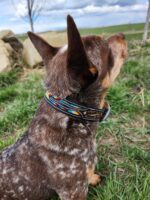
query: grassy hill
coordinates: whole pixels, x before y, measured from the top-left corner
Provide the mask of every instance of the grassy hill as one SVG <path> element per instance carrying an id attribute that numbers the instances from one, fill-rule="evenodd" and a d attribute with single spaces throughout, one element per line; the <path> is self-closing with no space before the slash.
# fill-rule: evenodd
<path id="1" fill-rule="evenodd" d="M 143 23 L 140 23 L 136 24 L 128 24 L 112 26 L 96 28 L 88 29 L 81 29 L 80 32 L 82 35 L 93 34 L 100 35 L 104 35 L 108 36 L 112 34 L 118 33 L 119 32 L 123 32 L 125 34 L 128 41 L 133 40 L 137 40 L 142 38 L 144 28 L 144 24 Z"/>
<path id="2" fill-rule="evenodd" d="M 138 40 L 132 43 L 131 38 L 135 40 L 135 35 L 143 30 L 143 24 L 137 24 L 135 25 L 124 25 L 104 28 L 88 29 L 81 30 L 82 35 L 89 33 L 93 34 L 106 32 L 113 33 L 123 31 L 127 33 L 128 38 L 130 41 L 129 57 L 124 66 L 119 77 L 113 86 L 109 91 L 107 98 L 112 108 L 110 118 L 106 121 L 99 124 L 99 130 L 97 131 L 98 157 L 97 172 L 101 174 L 103 178 L 102 182 L 96 187 L 90 187 L 88 196 L 88 200 L 150 200 L 150 44 L 141 47 Z M 0 74 L 0 150 L 15 142 L 26 129 L 34 114 L 44 93 L 42 81 L 44 70 L 42 69 L 32 69 L 24 67 L 23 69 L 18 68 L 6 73 Z"/>
<path id="3" fill-rule="evenodd" d="M 129 24 L 117 25 L 113 26 L 101 27 L 97 28 L 85 29 L 81 29 L 80 33 L 84 35 L 87 34 L 96 34 L 111 33 L 111 34 L 119 32 L 123 32 L 126 33 L 124 32 L 130 33 L 142 31 L 144 30 L 144 25 L 143 23 L 139 23 L 137 24 Z"/>
<path id="4" fill-rule="evenodd" d="M 111 26 L 96 28 L 91 29 L 93 31 L 96 33 L 96 32 L 99 33 L 107 32 L 111 33 L 122 32 L 127 32 L 132 31 L 132 32 L 136 31 L 140 31 L 144 29 L 144 24 L 142 23 L 138 23 L 136 24 L 127 24 L 119 25 Z M 83 29 L 83 33 L 81 28 L 81 33 L 85 34 L 86 32 L 88 33 L 87 31 L 91 30 L 89 29 Z"/>
<path id="5" fill-rule="evenodd" d="M 105 35 L 107 36 L 120 32 L 126 33 L 125 34 L 128 41 L 134 40 L 138 40 L 142 39 L 143 32 L 144 28 L 144 24 L 142 23 L 139 23 L 135 24 L 128 24 L 112 26 L 95 28 L 90 28 L 80 29 L 80 33 L 83 35 Z M 18 36 L 21 40 L 25 40 L 27 37 L 26 33 L 21 35 L 18 35 Z M 46 31 L 50 34 L 51 34 L 51 31 Z M 60 33 L 65 31 L 60 31 L 62 32 L 57 32 Z M 150 37 L 150 34 L 149 35 Z"/>

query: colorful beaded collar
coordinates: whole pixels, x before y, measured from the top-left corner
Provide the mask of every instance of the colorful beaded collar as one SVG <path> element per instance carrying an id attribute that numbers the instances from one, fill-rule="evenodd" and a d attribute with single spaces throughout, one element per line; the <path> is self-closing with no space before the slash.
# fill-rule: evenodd
<path id="1" fill-rule="evenodd" d="M 79 104 L 77 104 L 66 99 L 62 99 L 58 97 L 53 95 L 49 92 L 46 92 L 45 97 L 46 102 L 53 108 L 58 111 L 63 113 L 76 120 L 83 121 L 85 122 L 86 121 L 96 122 L 105 120 L 109 115 L 110 111 L 110 107 L 109 104 L 105 103 L 105 105 L 103 109 L 97 109 L 89 107 L 84 106 Z"/>

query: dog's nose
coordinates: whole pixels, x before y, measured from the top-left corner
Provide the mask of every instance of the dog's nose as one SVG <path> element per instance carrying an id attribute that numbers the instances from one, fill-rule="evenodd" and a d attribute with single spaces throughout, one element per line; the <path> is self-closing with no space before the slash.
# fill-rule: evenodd
<path id="1" fill-rule="evenodd" d="M 122 33 L 118 33 L 117 36 L 118 36 L 122 39 L 125 40 L 125 35 Z"/>

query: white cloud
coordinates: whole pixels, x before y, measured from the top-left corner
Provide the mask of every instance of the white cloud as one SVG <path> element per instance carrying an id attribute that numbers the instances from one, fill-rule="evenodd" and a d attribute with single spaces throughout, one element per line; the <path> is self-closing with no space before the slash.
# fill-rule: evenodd
<path id="1" fill-rule="evenodd" d="M 18 18 L 14 17 L 12 17 L 8 20 L 14 22 L 18 21 Z"/>
<path id="2" fill-rule="evenodd" d="M 146 5 L 142 4 L 136 4 L 138 5 L 126 6 L 122 7 L 118 5 L 112 6 L 103 6 L 101 7 L 90 5 L 84 8 L 83 9 L 83 13 L 95 13 L 95 12 L 100 14 L 110 12 L 126 12 L 131 11 L 129 12 L 136 11 L 144 11 L 142 10 L 146 11 L 147 9 L 147 5 L 145 4 Z"/>
<path id="3" fill-rule="evenodd" d="M 11 24 L 1 25 L 0 26 L 0 30 L 7 30 L 7 29 L 11 30 L 15 33 L 23 33 L 27 32 L 28 29 L 29 31 L 29 25 L 26 23 L 17 23 L 16 25 L 16 22 L 14 26 L 14 23 L 9 23 Z"/>
<path id="4" fill-rule="evenodd" d="M 93 27 L 111 25 L 115 24 L 141 22 L 145 20 L 146 13 L 147 9 L 147 0 L 104 0 L 84 0 L 80 1 L 74 0 L 47 0 L 45 4 L 45 8 L 35 24 L 35 31 L 54 30 L 58 30 L 66 28 L 66 15 L 70 14 L 73 16 L 79 27 Z M 12 30 L 17 33 L 27 32 L 30 28 L 28 24 L 23 20 L 21 16 L 25 17 L 27 12 L 27 8 L 24 0 L 15 0 L 15 10 L 11 3 L 12 0 L 6 0 L 4 1 L 0 1 L 0 29 L 8 28 Z M 44 0 L 34 0 L 40 4 Z"/>
<path id="5" fill-rule="evenodd" d="M 21 17 L 26 16 L 27 12 L 27 7 L 25 1 L 23 1 L 15 5 L 15 9 L 16 9 L 15 15 L 18 17 L 23 16 Z"/>
<path id="6" fill-rule="evenodd" d="M 25 0 L 21 0 L 17 1 L 19 0 L 14 0 L 14 7 L 16 11 L 15 14 L 15 16 L 19 18 L 22 17 L 26 17 L 28 14 L 28 10 L 27 1 Z M 37 10 L 42 7 L 42 3 L 45 1 L 40 0 L 42 1 L 35 0 L 33 6 L 33 11 Z M 65 1 L 63 0 L 56 0 L 60 2 Z"/>
<path id="7" fill-rule="evenodd" d="M 90 5 L 83 7 L 85 8 L 69 9 L 57 9 L 49 11 L 44 12 L 43 15 L 51 17 L 55 16 L 56 20 L 58 17 L 59 19 L 64 18 L 67 14 L 71 14 L 75 17 L 77 18 L 82 16 L 85 15 L 91 14 L 91 18 L 93 14 L 94 15 L 97 15 L 102 16 L 100 15 L 111 13 L 128 12 L 142 12 L 142 11 L 146 12 L 147 8 L 147 4 L 135 4 L 137 5 L 125 6 L 116 5 L 112 6 L 111 5 L 103 6 L 98 6 Z"/>

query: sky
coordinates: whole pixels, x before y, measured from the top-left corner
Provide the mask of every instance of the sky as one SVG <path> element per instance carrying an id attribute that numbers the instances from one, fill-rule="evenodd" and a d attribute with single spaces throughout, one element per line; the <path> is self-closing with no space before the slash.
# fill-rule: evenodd
<path id="1" fill-rule="evenodd" d="M 50 30 L 64 30 L 66 27 L 66 18 L 67 14 L 72 15 L 78 27 L 81 28 L 100 27 L 113 25 L 134 23 L 145 22 L 146 14 L 148 6 L 148 0 L 35 0 L 35 6 L 40 6 L 42 2 L 43 9 L 40 15 L 35 22 L 35 32 L 40 32 Z M 11 29 L 14 33 L 18 34 L 20 33 L 24 33 L 30 30 L 30 27 L 26 17 L 27 12 L 26 5 L 26 0 L 0 0 L 0 30 Z"/>

